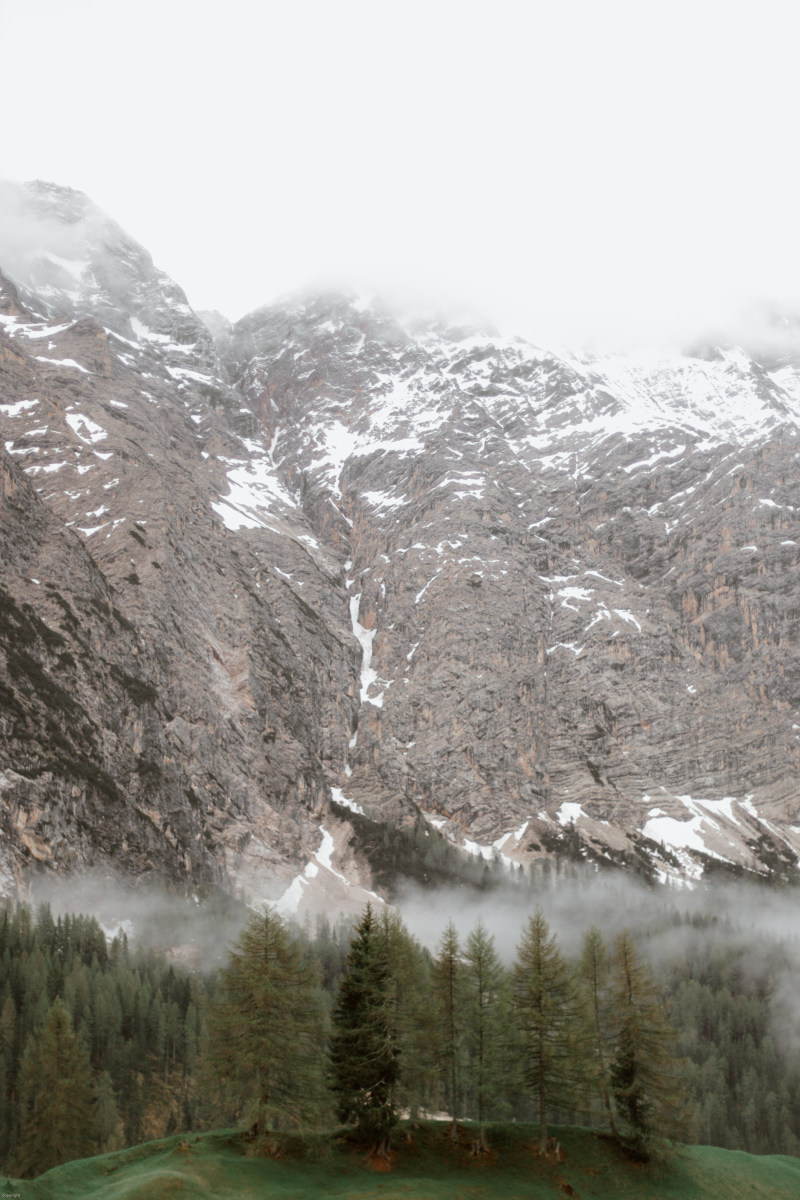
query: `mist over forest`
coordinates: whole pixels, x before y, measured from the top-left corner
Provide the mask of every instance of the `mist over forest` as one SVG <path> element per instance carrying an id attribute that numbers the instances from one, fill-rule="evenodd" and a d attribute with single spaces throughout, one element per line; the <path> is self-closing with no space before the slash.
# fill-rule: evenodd
<path id="1" fill-rule="evenodd" d="M 777 889 L 747 881 L 674 887 L 650 886 L 620 872 L 599 874 L 589 869 L 570 869 L 567 877 L 551 876 L 544 882 L 500 874 L 487 890 L 468 885 L 428 888 L 399 885 L 392 908 L 400 915 L 411 935 L 432 954 L 451 921 L 463 942 L 480 920 L 485 926 L 504 965 L 512 964 L 526 920 L 540 906 L 568 959 L 577 960 L 587 928 L 595 925 L 609 944 L 624 930 L 633 934 L 644 956 L 660 976 L 692 959 L 734 955 L 743 986 L 770 977 L 769 1020 L 771 1034 L 782 1047 L 800 1047 L 800 932 L 797 921 L 798 896 L 794 888 Z M 41 875 L 31 882 L 28 899 L 34 908 L 46 903 L 54 914 L 83 913 L 95 917 L 109 938 L 123 931 L 133 947 L 157 951 L 200 975 L 212 974 L 225 964 L 251 910 L 239 900 L 221 895 L 207 897 L 174 895 L 155 883 L 145 890 L 107 872 L 69 880 Z M 328 912 L 310 911 L 291 920 L 297 929 L 312 937 L 322 921 L 339 930 L 344 945 L 356 920 L 355 912 Z"/>
<path id="2" fill-rule="evenodd" d="M 609 941 L 625 929 L 640 940 L 654 966 L 683 959 L 689 943 L 700 940 L 709 947 L 748 947 L 747 960 L 758 973 L 766 946 L 780 945 L 786 957 L 787 995 L 792 997 L 791 981 L 797 971 L 797 1008 L 800 1021 L 800 929 L 797 922 L 798 896 L 794 888 L 777 889 L 749 881 L 700 883 L 694 886 L 651 886 L 621 872 L 606 873 L 570 868 L 565 876 L 551 875 L 544 880 L 499 873 L 486 890 L 469 884 L 423 888 L 399 882 L 392 904 L 421 945 L 433 950 L 450 920 L 464 938 L 480 919 L 495 940 L 497 951 L 506 964 L 512 961 L 524 922 L 539 905 L 568 956 L 576 957 L 586 928 L 594 923 Z M 30 879 L 26 900 L 34 907 L 47 903 L 54 914 L 83 913 L 95 917 L 110 937 L 122 928 L 134 945 L 188 955 L 194 970 L 213 970 L 225 960 L 251 909 L 240 900 L 219 894 L 181 896 L 154 882 L 145 888 L 111 872 L 86 873 L 78 880 L 40 874 Z M 325 919 L 345 927 L 355 919 L 353 912 L 326 910 Z M 293 919 L 301 929 L 313 929 L 322 912 L 310 911 Z"/>

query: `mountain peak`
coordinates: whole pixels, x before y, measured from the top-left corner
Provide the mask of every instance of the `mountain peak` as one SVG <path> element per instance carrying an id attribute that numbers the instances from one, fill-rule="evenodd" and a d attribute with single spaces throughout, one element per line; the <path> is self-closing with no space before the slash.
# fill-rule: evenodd
<path id="1" fill-rule="evenodd" d="M 29 199 L 29 203 L 44 215 L 51 216 L 65 223 L 74 223 L 85 218 L 90 211 L 100 212 L 86 194 L 73 188 L 47 181 L 37 179 L 19 184 L 21 192 Z"/>

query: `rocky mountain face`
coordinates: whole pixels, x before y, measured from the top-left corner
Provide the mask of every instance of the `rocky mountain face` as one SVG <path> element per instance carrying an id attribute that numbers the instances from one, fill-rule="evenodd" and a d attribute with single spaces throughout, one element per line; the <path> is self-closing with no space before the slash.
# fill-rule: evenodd
<path id="1" fill-rule="evenodd" d="M 800 846 L 800 597 L 800 369 L 793 357 L 715 346 L 680 355 L 574 356 L 473 329 L 399 318 L 381 306 L 334 294 L 294 299 L 260 309 L 232 326 L 216 313 L 199 317 L 142 248 L 77 192 L 36 183 L 0 191 L 1 221 L 15 232 L 0 261 L 0 890 L 14 892 L 33 871 L 115 870 L 192 889 L 216 887 L 291 907 L 358 904 L 380 881 L 377 849 L 404 828 L 421 853 L 446 841 L 473 855 L 529 865 L 567 859 L 632 868 L 654 878 L 694 879 L 713 871 L 794 877 Z"/>

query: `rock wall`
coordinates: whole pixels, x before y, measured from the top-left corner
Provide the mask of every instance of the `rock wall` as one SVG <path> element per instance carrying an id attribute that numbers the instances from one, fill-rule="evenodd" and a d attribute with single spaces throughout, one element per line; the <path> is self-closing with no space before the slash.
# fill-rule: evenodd
<path id="1" fill-rule="evenodd" d="M 204 324 L 145 252 L 79 194 L 39 184 L 14 201 L 47 218 L 48 240 L 0 279 L 0 688 L 1 887 L 8 892 L 34 868 L 65 872 L 110 866 L 137 878 L 166 877 L 182 888 L 222 887 L 254 899 L 306 902 L 316 889 L 327 906 L 363 899 L 371 875 L 345 811 L 418 831 L 421 815 L 468 852 L 529 864 L 559 855 L 690 879 L 712 869 L 793 877 L 800 848 L 798 618 L 800 372 L 790 359 L 761 362 L 735 347 L 685 354 L 581 359 L 482 331 L 408 319 L 340 295 L 309 296 L 262 308 L 233 326 L 215 313 Z"/>

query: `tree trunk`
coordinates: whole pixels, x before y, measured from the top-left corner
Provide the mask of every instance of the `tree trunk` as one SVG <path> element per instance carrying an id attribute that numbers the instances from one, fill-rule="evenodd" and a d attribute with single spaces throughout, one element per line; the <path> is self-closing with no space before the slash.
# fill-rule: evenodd
<path id="1" fill-rule="evenodd" d="M 540 1150 L 543 1155 L 547 1153 L 548 1145 L 547 1116 L 546 1087 L 544 1076 L 544 1068 L 543 1055 L 540 1047 L 539 1064 L 539 1109 L 540 1131 Z"/>
<path id="2" fill-rule="evenodd" d="M 609 1093 L 607 1089 L 604 1089 L 603 1097 L 610 1130 L 612 1136 L 617 1137 L 617 1132 L 614 1115 Z"/>
<path id="3" fill-rule="evenodd" d="M 378 1140 L 374 1145 L 373 1150 L 373 1157 L 388 1160 L 390 1156 L 390 1146 L 391 1144 L 389 1135 L 385 1135 Z"/>

